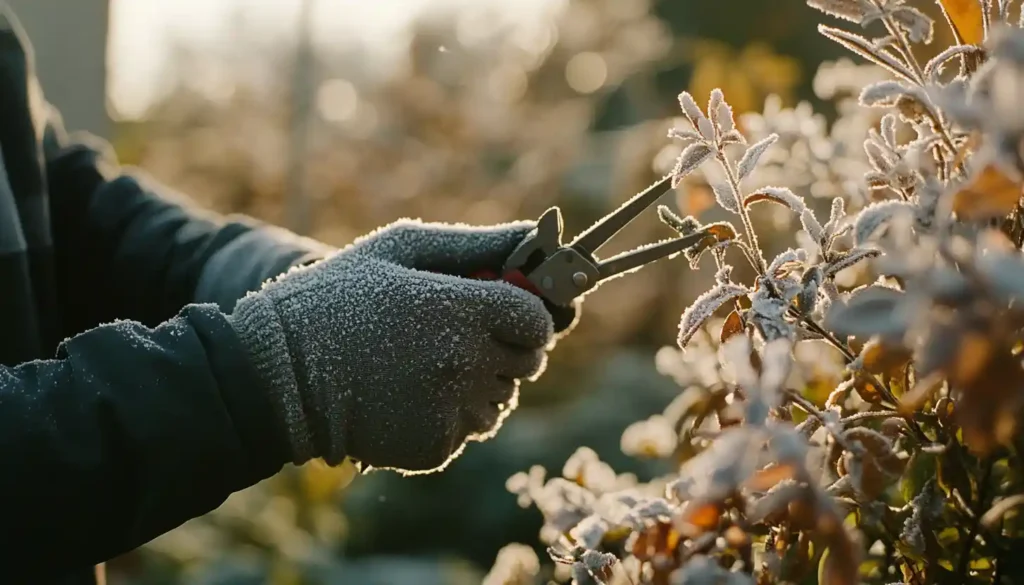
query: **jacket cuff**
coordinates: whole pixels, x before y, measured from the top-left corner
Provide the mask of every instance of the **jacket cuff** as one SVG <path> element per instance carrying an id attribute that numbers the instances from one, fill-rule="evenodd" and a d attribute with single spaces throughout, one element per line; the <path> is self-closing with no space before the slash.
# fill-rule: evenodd
<path id="1" fill-rule="evenodd" d="M 323 258 L 336 250 L 325 244 L 292 233 L 284 229 L 262 223 L 247 217 L 235 217 L 229 225 L 240 232 L 220 249 L 205 263 L 194 293 L 194 303 L 214 302 L 226 313 L 231 312 L 237 301 L 248 293 L 259 289 L 266 281 L 279 276 L 294 267 L 304 265 Z"/>
<path id="2" fill-rule="evenodd" d="M 251 361 L 269 396 L 275 410 L 283 420 L 287 430 L 294 464 L 300 465 L 317 456 L 314 451 L 314 443 L 288 343 L 286 332 L 272 301 L 261 294 L 250 294 L 240 300 L 228 319 L 248 353 Z"/>

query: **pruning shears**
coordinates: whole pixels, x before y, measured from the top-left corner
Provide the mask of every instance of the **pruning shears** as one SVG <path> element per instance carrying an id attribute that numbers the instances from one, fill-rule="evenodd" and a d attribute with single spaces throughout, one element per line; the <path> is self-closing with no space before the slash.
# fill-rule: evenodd
<path id="1" fill-rule="evenodd" d="M 558 306 L 568 306 L 578 297 L 593 289 L 604 280 L 638 269 L 657 260 L 677 254 L 701 242 L 707 235 L 703 231 L 647 245 L 601 260 L 595 258 L 594 253 L 629 223 L 671 189 L 671 174 L 661 179 L 626 202 L 616 210 L 602 218 L 567 244 L 562 243 L 563 222 L 560 209 L 554 206 L 542 214 L 536 225 L 506 260 L 501 278 L 514 285 L 529 291 Z M 495 278 L 494 274 L 478 274 L 482 278 Z"/>

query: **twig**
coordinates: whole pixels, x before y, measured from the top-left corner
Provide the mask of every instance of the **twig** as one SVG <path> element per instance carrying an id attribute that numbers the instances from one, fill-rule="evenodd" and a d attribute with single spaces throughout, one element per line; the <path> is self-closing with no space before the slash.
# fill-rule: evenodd
<path id="1" fill-rule="evenodd" d="M 808 317 L 800 315 L 800 319 L 811 330 L 821 336 L 843 353 L 847 360 L 852 362 L 858 357 L 842 342 L 821 326 Z M 888 387 L 879 380 L 875 375 L 865 371 L 861 371 L 856 374 L 867 378 L 869 382 L 877 388 L 884 398 L 894 407 L 898 406 L 899 402 Z M 915 419 L 909 415 L 901 415 L 919 440 L 930 441 Z"/>
<path id="2" fill-rule="evenodd" d="M 899 412 L 891 410 L 885 410 L 881 411 L 877 411 L 859 412 L 843 418 L 839 422 L 845 425 L 845 424 L 867 420 L 881 418 L 886 419 L 896 417 L 901 417 Z"/>
<path id="3" fill-rule="evenodd" d="M 896 22 L 889 16 L 885 16 L 882 21 L 888 33 L 893 37 L 900 52 L 905 58 L 906 63 L 910 68 L 916 77 L 915 81 L 920 87 L 925 88 L 925 76 L 922 68 L 913 53 L 912 48 L 905 35 Z M 932 119 L 934 126 L 939 132 L 945 147 L 949 150 L 951 155 L 955 157 L 957 152 L 952 136 L 943 120 L 929 114 Z M 884 11 L 882 4 L 877 0 L 872 0 L 873 5 L 880 10 Z M 962 162 L 957 167 L 963 174 L 965 170 Z"/>
<path id="4" fill-rule="evenodd" d="M 857 452 L 856 448 L 849 444 L 841 434 L 837 433 L 829 426 L 827 418 L 824 413 L 820 410 L 812 403 L 804 397 L 796 392 L 791 390 L 786 392 L 786 396 L 809 415 L 818 419 L 827 432 L 832 435 L 837 445 L 848 451 Z"/>

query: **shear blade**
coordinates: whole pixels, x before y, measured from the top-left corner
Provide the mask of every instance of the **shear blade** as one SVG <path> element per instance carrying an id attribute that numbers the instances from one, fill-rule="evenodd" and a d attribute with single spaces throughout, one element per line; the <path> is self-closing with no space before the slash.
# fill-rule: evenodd
<path id="1" fill-rule="evenodd" d="M 671 189 L 672 174 L 661 179 L 630 199 L 617 209 L 600 220 L 579 235 L 569 246 L 575 249 L 583 255 L 592 255 L 602 246 L 640 214 Z"/>
<path id="2" fill-rule="evenodd" d="M 705 238 L 707 234 L 701 232 L 694 234 L 646 245 L 614 256 L 598 263 L 599 279 L 604 280 L 639 268 L 663 258 L 677 254 L 693 246 Z"/>

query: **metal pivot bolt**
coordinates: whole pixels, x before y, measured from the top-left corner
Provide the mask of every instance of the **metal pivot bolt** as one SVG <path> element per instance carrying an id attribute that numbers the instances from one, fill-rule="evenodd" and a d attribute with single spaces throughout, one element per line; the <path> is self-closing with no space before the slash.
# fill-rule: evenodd
<path id="1" fill-rule="evenodd" d="M 575 285 L 580 288 L 586 287 L 588 283 L 588 276 L 583 272 L 575 272 L 572 276 L 572 280 Z"/>

